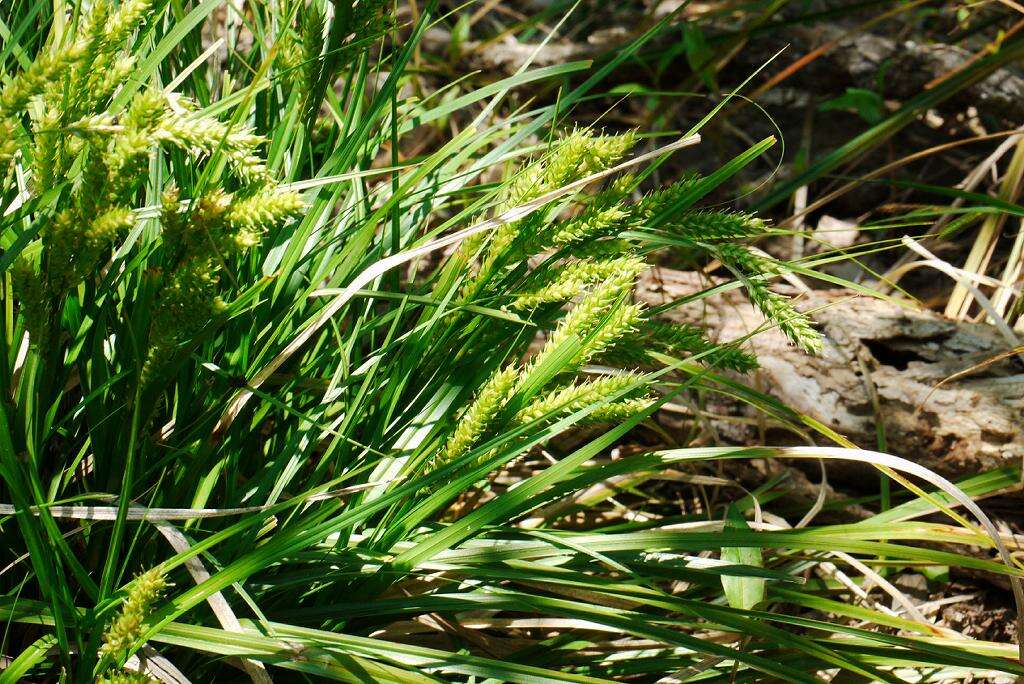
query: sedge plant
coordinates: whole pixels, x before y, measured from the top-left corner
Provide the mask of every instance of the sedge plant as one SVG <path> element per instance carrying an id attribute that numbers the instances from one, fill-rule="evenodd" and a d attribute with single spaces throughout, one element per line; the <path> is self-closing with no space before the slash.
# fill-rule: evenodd
<path id="1" fill-rule="evenodd" d="M 811 321 L 769 285 L 785 267 L 746 246 L 770 227 L 753 215 L 700 207 L 703 198 L 772 145 L 764 140 L 714 174 L 651 188 L 643 131 L 609 132 L 558 125 L 559 119 L 657 29 L 602 67 L 579 62 L 530 70 L 454 98 L 409 94 L 418 42 L 438 14 L 433 3 L 405 12 L 375 1 L 254 3 L 213 18 L 221 2 L 97 1 L 89 3 L 17 4 L 5 18 L 5 76 L 0 94 L 3 303 L 0 444 L 5 556 L 0 581 L 5 681 L 148 682 L 181 675 L 193 681 L 555 682 L 792 680 L 811 683 L 834 671 L 876 682 L 953 676 L 963 671 L 1023 672 L 1005 645 L 965 640 L 920 618 L 860 603 L 851 587 L 880 577 L 863 563 L 901 567 L 962 565 L 1015 577 L 1017 569 L 909 541 L 993 545 L 979 529 L 918 521 L 949 503 L 924 491 L 878 519 L 856 524 L 795 526 L 754 513 L 786 491 L 779 481 L 736 499 L 730 509 L 673 509 L 635 495 L 678 466 L 736 456 L 784 456 L 786 452 L 617 450 L 643 432 L 662 434 L 653 416 L 666 401 L 694 392 L 727 391 L 796 426 L 801 419 L 736 380 L 757 365 L 741 344 L 715 344 L 701 327 L 676 325 L 639 303 L 634 291 L 654 252 L 667 249 L 724 265 L 771 324 L 811 354 L 823 344 Z M 506 109 L 501 96 L 514 88 L 589 70 L 591 75 L 554 104 Z M 401 144 L 441 120 L 457 124 L 451 137 L 404 160 Z M 1006 486 L 1008 470 L 963 485 L 974 496 Z M 203 23 L 226 26 L 230 50 L 203 43 Z M 575 447 L 563 437 L 591 435 Z"/>

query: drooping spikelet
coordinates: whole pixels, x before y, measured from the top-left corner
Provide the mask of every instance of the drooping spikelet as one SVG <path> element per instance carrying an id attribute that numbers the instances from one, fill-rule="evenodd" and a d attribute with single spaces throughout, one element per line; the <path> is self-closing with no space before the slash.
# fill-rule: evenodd
<path id="1" fill-rule="evenodd" d="M 697 175 L 691 175 L 683 178 L 666 187 L 655 190 L 646 194 L 632 206 L 633 220 L 636 224 L 656 228 L 690 210 L 693 204 L 700 196 L 696 191 L 700 185 L 701 177 Z"/>
<path id="2" fill-rule="evenodd" d="M 642 304 L 633 303 L 621 305 L 615 308 L 602 320 L 594 325 L 594 329 L 588 332 L 585 326 L 580 327 L 580 336 L 586 331 L 587 337 L 580 352 L 573 360 L 572 365 L 578 367 L 601 355 L 605 351 L 613 347 L 619 342 L 621 338 L 633 331 L 642 319 L 643 308 Z"/>
<path id="3" fill-rule="evenodd" d="M 517 206 L 571 182 L 608 168 L 624 156 L 635 144 L 635 136 L 631 133 L 620 135 L 595 135 L 588 129 L 577 129 L 557 141 L 546 157 L 526 168 L 514 178 L 505 191 L 504 206 L 509 207 Z"/>
<path id="4" fill-rule="evenodd" d="M 166 96 L 162 91 L 150 89 L 142 92 L 134 97 L 124 117 L 124 125 L 126 129 L 154 135 L 163 127 L 168 117 Z"/>
<path id="5" fill-rule="evenodd" d="M 807 316 L 797 311 L 786 297 L 769 289 L 765 277 L 779 273 L 780 266 L 767 258 L 755 254 L 743 246 L 735 243 L 724 243 L 715 247 L 713 253 L 744 285 L 752 303 L 760 310 L 767 320 L 776 323 L 783 332 L 794 344 L 811 353 L 818 353 L 822 347 L 822 338 Z"/>
<path id="6" fill-rule="evenodd" d="M 595 408 L 583 419 L 583 423 L 610 423 L 621 422 L 649 409 L 654 402 L 654 398 L 646 397 L 609 401 Z"/>
<path id="7" fill-rule="evenodd" d="M 485 384 L 461 417 L 456 428 L 439 456 L 429 468 L 433 469 L 462 455 L 473 446 L 508 402 L 514 393 L 518 377 L 518 371 L 513 365 L 494 374 Z"/>
<path id="8" fill-rule="evenodd" d="M 154 568 L 138 576 L 130 587 L 120 611 L 104 632 L 100 652 L 100 656 L 117 658 L 129 652 L 141 635 L 144 622 L 153 605 L 166 586 L 166 581 L 160 569 Z"/>
<path id="9" fill-rule="evenodd" d="M 71 48 L 40 56 L 24 71 L 14 77 L 9 84 L 0 91 L 0 118 L 20 115 L 33 97 L 41 94 L 57 75 L 67 70 L 81 58 L 82 50 L 78 45 Z"/>
<path id="10" fill-rule="evenodd" d="M 572 262 L 562 268 L 557 269 L 553 277 L 517 297 L 511 306 L 516 309 L 525 310 L 549 303 L 567 301 L 577 296 L 589 286 L 604 282 L 617 283 L 619 287 L 627 287 L 646 269 L 646 265 L 639 257 L 623 256 L 618 258 L 598 260 L 585 259 Z"/>
<path id="11" fill-rule="evenodd" d="M 201 153 L 210 153 L 221 147 L 227 151 L 249 150 L 261 143 L 263 139 L 247 131 L 232 131 L 222 122 L 209 118 L 190 118 L 180 115 L 171 115 L 164 119 L 157 135 L 159 139 L 173 144 L 179 147 Z"/>
<path id="12" fill-rule="evenodd" d="M 607 350 L 624 335 L 636 329 L 640 321 L 643 308 L 640 304 L 624 303 L 624 298 L 632 286 L 632 282 L 606 281 L 593 289 L 561 320 L 533 362 L 534 367 L 540 365 L 549 356 L 558 352 L 560 346 L 567 343 L 579 345 L 568 364 L 568 369 L 575 369 Z"/>
<path id="13" fill-rule="evenodd" d="M 676 235 L 695 242 L 715 242 L 725 240 L 736 240 L 763 235 L 767 227 L 764 221 L 751 214 L 735 212 L 699 210 L 685 212 L 669 219 L 666 223 L 667 229 Z"/>
<path id="14" fill-rule="evenodd" d="M 674 358 L 682 358 L 693 355 L 699 355 L 701 361 L 709 366 L 745 373 L 757 368 L 756 357 L 732 345 L 715 343 L 709 340 L 704 329 L 694 325 L 646 319 L 640 323 L 637 330 L 627 335 L 602 357 L 602 361 L 636 366 L 650 364 L 649 352 L 658 352 Z"/>
<path id="15" fill-rule="evenodd" d="M 263 142 L 263 138 L 245 130 L 232 130 L 228 125 L 208 117 L 194 118 L 183 115 L 174 114 L 164 118 L 154 136 L 160 141 L 169 143 L 196 154 L 212 154 L 219 151 L 228 159 L 236 173 L 244 182 L 259 184 L 269 180 L 269 175 L 263 163 L 255 153 L 255 148 Z"/>
<path id="16" fill-rule="evenodd" d="M 620 135 L 594 135 L 590 130 L 580 129 L 567 135 L 554 144 L 546 157 L 526 167 L 506 187 L 498 207 L 499 212 L 523 204 L 584 177 L 612 166 L 633 146 L 635 137 L 632 133 Z M 484 281 L 506 261 L 520 259 L 536 250 L 538 244 L 546 245 L 551 243 L 550 236 L 537 235 L 543 224 L 538 219 L 539 213 L 499 227 L 491 235 L 478 276 L 476 281 Z M 484 239 L 482 235 L 466 242 L 461 250 L 467 257 L 476 253 Z M 511 249 L 523 237 L 526 249 Z"/>
<path id="17" fill-rule="evenodd" d="M 241 233 L 249 234 L 262 232 L 288 219 L 299 215 L 304 205 L 300 194 L 290 191 L 264 190 L 250 196 L 234 199 L 227 210 L 224 218 L 227 224 Z"/>
<path id="18" fill-rule="evenodd" d="M 558 225 L 548 241 L 553 246 L 575 245 L 615 235 L 628 226 L 628 221 L 632 216 L 627 206 L 617 203 L 608 201 L 603 196 L 586 207 L 576 216 Z"/>
<path id="19" fill-rule="evenodd" d="M 637 245 L 625 239 L 614 238 L 602 240 L 595 240 L 573 245 L 568 253 L 579 259 L 592 259 L 597 260 L 615 258 L 625 255 L 635 254 Z"/>
<path id="20" fill-rule="evenodd" d="M 555 390 L 541 397 L 536 398 L 514 416 L 514 421 L 521 424 L 547 419 L 551 419 L 583 409 L 602 402 L 607 402 L 596 408 L 587 416 L 592 422 L 601 422 L 626 418 L 646 408 L 651 403 L 648 398 L 620 399 L 608 402 L 608 398 L 623 392 L 643 386 L 643 382 L 640 376 L 630 373 L 624 373 L 573 384 Z"/>
<path id="21" fill-rule="evenodd" d="M 582 290 L 583 297 L 558 324 L 539 353 L 521 368 L 509 367 L 491 377 L 463 415 L 443 450 L 428 466 L 431 470 L 471 449 L 494 424 L 517 391 L 533 382 L 533 374 L 555 355 L 560 373 L 570 373 L 608 349 L 638 325 L 643 307 L 625 301 L 645 264 L 631 255 L 600 264 L 589 262 L 578 265 L 563 283 L 558 277 L 538 291 L 541 298 L 574 296 Z M 598 393 L 607 396 L 618 390 L 626 380 L 614 378 L 573 389 L 559 390 L 528 405 L 513 421 L 522 422 L 572 400 L 594 399 Z M 593 420 L 611 420 L 615 416 L 631 415 L 647 406 L 642 398 L 613 403 L 592 413 Z M 572 292 L 563 289 L 567 282 L 578 288 Z"/>
<path id="22" fill-rule="evenodd" d="M 748 213 L 708 210 L 690 210 L 668 211 L 686 196 L 694 182 L 691 178 L 661 190 L 650 193 L 633 204 L 625 202 L 626 186 L 616 182 L 608 189 L 598 194 L 575 216 L 558 224 L 548 243 L 553 246 L 576 245 L 603 238 L 616 236 L 629 229 L 657 227 L 677 238 L 697 244 L 701 243 L 743 239 L 763 235 L 767 227 L 764 221 Z"/>

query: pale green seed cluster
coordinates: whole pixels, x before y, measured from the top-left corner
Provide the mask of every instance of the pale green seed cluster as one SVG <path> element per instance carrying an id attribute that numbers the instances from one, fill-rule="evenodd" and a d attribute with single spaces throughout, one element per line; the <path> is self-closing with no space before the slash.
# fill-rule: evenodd
<path id="1" fill-rule="evenodd" d="M 565 280 L 561 278 L 540 289 L 536 295 L 523 295 L 520 299 L 540 296 L 543 300 L 530 300 L 532 305 L 570 300 L 582 290 L 586 293 L 560 322 L 536 357 L 526 364 L 509 366 L 495 374 L 488 380 L 464 413 L 440 455 L 431 463 L 431 468 L 449 462 L 470 450 L 497 421 L 513 397 L 530 381 L 531 376 L 551 354 L 560 353 L 563 345 L 570 345 L 572 354 L 561 366 L 562 373 L 571 373 L 612 346 L 640 322 L 642 306 L 626 301 L 638 275 L 646 267 L 641 260 L 631 255 L 604 262 L 579 262 Z M 631 376 L 614 376 L 565 388 L 557 386 L 535 398 L 511 417 L 511 421 L 520 423 L 556 417 L 559 412 L 578 410 L 612 396 L 637 379 Z M 650 404 L 646 398 L 611 401 L 590 414 L 590 420 L 615 420 L 643 410 Z M 574 289 L 567 289 L 566 283 L 572 284 Z"/>
<path id="2" fill-rule="evenodd" d="M 746 373 L 757 366 L 754 357 L 738 348 L 713 344 L 698 327 L 648 320 L 641 305 L 630 301 L 633 289 L 646 266 L 629 239 L 640 231 L 669 233 L 673 243 L 719 259 L 744 282 L 754 303 L 804 349 L 816 350 L 821 340 L 807 319 L 795 311 L 784 297 L 768 289 L 764 278 L 778 273 L 778 267 L 732 241 L 764 235 L 768 228 L 761 219 L 746 213 L 690 209 L 703 192 L 700 177 L 693 176 L 635 199 L 637 178 L 625 174 L 594 195 L 570 198 L 583 206 L 566 218 L 556 216 L 569 200 L 554 209 L 547 207 L 463 245 L 461 258 L 480 258 L 480 268 L 464 287 L 463 297 L 505 297 L 510 289 L 516 293 L 504 307 L 530 316 L 549 315 L 568 308 L 534 358 L 498 371 L 473 399 L 431 468 L 449 462 L 471 450 L 487 433 L 505 425 L 549 419 L 592 406 L 588 420 L 619 420 L 647 409 L 652 400 L 627 388 L 644 387 L 634 372 L 575 383 L 565 378 L 592 361 L 612 362 L 634 368 L 650 364 L 650 350 L 677 358 L 698 354 L 706 364 Z M 547 154 L 518 173 L 503 189 L 495 210 L 499 213 L 616 164 L 635 143 L 634 135 L 608 136 L 577 129 L 553 144 Z M 547 367 L 559 368 L 560 376 L 538 392 L 533 379 Z M 544 258 L 544 268 L 534 276 L 530 260 Z M 509 288 L 509 279 L 521 278 L 519 288 Z M 519 397 L 530 386 L 533 397 Z"/>
<path id="3" fill-rule="evenodd" d="M 692 355 L 700 355 L 700 359 L 710 366 L 746 373 L 757 368 L 757 361 L 754 356 L 734 346 L 715 344 L 708 339 L 704 330 L 697 326 L 646 319 L 639 326 L 637 331 L 628 335 L 612 351 L 601 358 L 602 362 L 637 366 L 650 365 L 648 352 L 657 352 L 679 359 Z"/>
<path id="4" fill-rule="evenodd" d="M 624 271 L 614 273 L 587 292 L 559 323 L 537 355 L 522 366 L 512 365 L 492 376 L 467 409 L 441 453 L 431 464 L 431 468 L 447 463 L 469 451 L 489 429 L 501 420 L 504 409 L 552 355 L 569 353 L 560 364 L 562 374 L 573 373 L 590 360 L 609 350 L 627 334 L 635 330 L 641 319 L 642 305 L 628 302 L 627 298 L 635 283 L 636 274 L 633 262 L 623 262 Z M 555 418 L 561 412 L 576 410 L 606 400 L 636 378 L 626 376 L 612 376 L 568 388 L 558 385 L 534 398 L 527 406 L 508 418 L 512 423 Z M 644 398 L 610 400 L 590 415 L 591 420 L 612 420 L 627 417 L 647 408 L 650 401 Z"/>
<path id="5" fill-rule="evenodd" d="M 57 180 L 67 177 L 76 161 L 81 171 L 74 179 L 70 202 L 42 229 L 43 252 L 39 260 L 23 258 L 17 266 L 16 285 L 33 340 L 42 345 L 46 340 L 45 323 L 57 309 L 55 302 L 97 266 L 110 247 L 134 222 L 126 202 L 138 187 L 137 171 L 147 163 L 151 137 L 163 108 L 154 96 L 141 96 L 132 103 L 121 124 L 115 126 L 112 115 L 96 110 L 107 103 L 114 88 L 103 80 L 149 10 L 150 0 L 129 0 L 113 10 L 109 2 L 95 2 L 68 45 L 43 54 L 0 92 L 0 138 L 5 130 L 31 130 L 29 135 L 21 137 L 32 159 L 31 185 L 38 194 L 50 189 Z M 37 98 L 38 106 L 28 107 Z"/>
<path id="6" fill-rule="evenodd" d="M 179 208 L 179 192 L 173 187 L 164 192 L 162 217 L 166 270 L 152 320 L 149 355 L 143 370 L 144 378 L 148 380 L 163 367 L 176 346 L 186 341 L 221 314 L 226 307 L 218 295 L 225 261 L 259 244 L 265 232 L 300 214 L 305 204 L 297 193 L 265 185 L 248 195 L 238 194 L 231 196 L 218 189 L 210 190 L 196 202 L 192 210 L 183 214 Z"/>
<path id="7" fill-rule="evenodd" d="M 72 161 L 77 160 L 81 166 L 81 174 L 73 185 L 68 207 L 55 216 L 42 230 L 43 254 L 39 275 L 47 300 L 58 300 L 99 267 L 109 257 L 110 249 L 134 224 L 131 203 L 147 165 L 152 145 L 148 140 L 159 122 L 163 104 L 154 95 L 145 95 L 134 100 L 122 123 L 114 132 L 109 132 L 109 119 L 100 115 L 79 120 L 72 135 L 43 132 L 36 141 L 33 184 L 39 193 L 52 186 L 58 176 L 65 176 Z M 45 343 L 46 331 L 30 329 L 36 342 Z M 50 124 L 59 125 L 60 117 L 50 105 Z"/>
<path id="8" fill-rule="evenodd" d="M 764 221 L 751 214 L 738 212 L 700 210 L 686 212 L 669 222 L 671 229 L 678 235 L 695 241 L 708 242 L 743 239 L 763 235 L 767 228 Z"/>
<path id="9" fill-rule="evenodd" d="M 218 298 L 219 278 L 227 259 L 258 244 L 265 232 L 302 211 L 300 195 L 276 187 L 260 154 L 261 137 L 202 114 L 189 100 L 149 90 L 132 93 L 123 111 L 112 111 L 113 98 L 132 68 L 130 41 L 153 17 L 152 0 L 126 0 L 115 7 L 110 0 L 97 0 L 83 17 L 66 46 L 50 50 L 0 90 L 0 172 L 19 150 L 25 150 L 31 188 L 39 195 L 67 178 L 71 183 L 63 208 L 41 230 L 41 249 L 26 250 L 14 268 L 14 281 L 24 318 L 34 344 L 46 346 L 66 297 L 87 279 L 99 277 L 110 262 L 114 249 L 137 224 L 136 211 L 140 204 L 152 161 L 160 149 L 175 148 L 203 161 L 218 155 L 226 160 L 230 176 L 214 179 L 202 197 L 181 199 L 173 189 L 165 193 L 163 269 L 152 269 L 157 278 L 157 298 L 151 333 L 151 359 L 208 323 L 224 307 Z M 13 133 L 28 130 L 17 143 Z"/>
<path id="10" fill-rule="evenodd" d="M 589 360 L 610 348 L 640 321 L 642 306 L 628 301 L 638 276 L 647 266 L 627 248 L 594 258 L 569 256 L 565 262 L 517 294 L 507 307 L 522 311 L 574 302 L 536 357 L 527 363 L 510 365 L 490 378 L 467 408 L 441 453 L 430 463 L 430 469 L 449 462 L 472 449 L 489 430 L 500 424 L 553 418 L 565 410 L 595 404 L 621 389 L 625 381 L 617 377 L 566 387 L 564 380 L 557 380 L 518 410 L 509 410 L 510 401 L 532 382 L 531 378 L 552 354 L 569 355 L 558 365 L 563 375 L 573 373 Z M 499 211 L 522 204 L 569 183 L 614 165 L 633 145 L 634 135 L 605 136 L 578 129 L 561 139 L 544 159 L 528 166 L 504 189 Z M 484 250 L 481 269 L 470 288 L 487 288 L 491 277 L 554 245 L 572 243 L 537 217 L 529 217 L 497 229 Z M 600 406 L 594 415 L 604 421 L 632 414 L 647 407 L 646 398 L 627 398 Z M 619 223 L 628 215 L 610 202 L 592 222 Z M 464 249 L 464 256 L 475 252 L 482 246 L 479 242 Z"/>
<path id="11" fill-rule="evenodd" d="M 83 50 L 82 45 L 75 45 L 71 48 L 42 56 L 21 73 L 16 75 L 0 94 L 0 116 L 5 118 L 18 116 L 26 107 L 32 98 L 42 93 L 60 75 L 76 64 L 82 56 Z"/>
<path id="12" fill-rule="evenodd" d="M 821 349 L 821 337 L 808 318 L 794 309 L 787 298 L 769 289 L 764 278 L 781 273 L 779 264 L 755 254 L 736 241 L 764 235 L 769 228 L 764 221 L 749 213 L 709 210 L 672 209 L 685 201 L 697 182 L 697 178 L 688 178 L 667 188 L 651 192 L 632 204 L 623 203 L 623 188 L 615 186 L 595 197 L 583 211 L 560 227 L 550 245 L 568 246 L 573 254 L 592 256 L 607 254 L 613 249 L 621 249 L 621 242 L 613 237 L 632 229 L 642 229 L 651 224 L 668 233 L 680 244 L 687 244 L 697 251 L 708 253 L 718 259 L 744 283 L 753 304 L 759 308 L 768 320 L 775 322 L 794 343 L 807 351 L 816 352 Z M 653 347 L 668 353 L 687 351 L 695 353 L 708 351 L 707 345 L 688 345 L 666 337 L 665 328 L 653 331 Z M 754 367 L 754 362 L 741 352 L 730 350 L 709 354 L 709 360 L 735 370 L 746 371 Z"/>
<path id="13" fill-rule="evenodd" d="M 649 194 L 637 204 L 638 210 L 633 220 L 635 225 L 642 226 L 647 222 L 657 223 L 660 229 L 668 232 L 679 241 L 691 245 L 695 250 L 707 252 L 722 262 L 745 286 L 752 302 L 768 320 L 776 323 L 792 342 L 809 352 L 819 352 L 822 344 L 821 336 L 807 317 L 796 310 L 787 298 L 769 289 L 765 278 L 781 274 L 780 264 L 755 254 L 737 241 L 765 234 L 768 228 L 764 221 L 748 213 L 701 210 L 687 210 L 672 213 L 671 208 L 686 200 L 686 195 L 691 192 L 695 179 L 689 179 L 670 188 Z M 731 360 L 745 366 L 738 356 Z M 719 357 L 728 364 L 730 359 Z"/>
<path id="14" fill-rule="evenodd" d="M 144 623 L 153 605 L 167 585 L 165 578 L 159 568 L 154 568 L 136 577 L 118 614 L 104 632 L 99 653 L 101 657 L 120 658 L 129 652 L 141 635 Z"/>
<path id="15" fill-rule="evenodd" d="M 535 367 L 545 362 L 549 356 L 559 353 L 561 346 L 567 343 L 576 343 L 578 348 L 568 364 L 575 369 L 607 351 L 625 335 L 635 330 L 640 321 L 643 308 L 640 304 L 626 302 L 635 282 L 617 278 L 602 283 L 586 294 L 559 323 L 533 361 Z"/>
<path id="16" fill-rule="evenodd" d="M 230 163 L 235 174 L 246 184 L 264 184 L 271 180 L 263 162 L 255 151 L 256 147 L 263 142 L 262 138 L 247 131 L 234 131 L 221 122 L 207 118 L 193 118 L 181 115 L 172 115 L 165 118 L 155 133 L 155 140 L 169 143 L 198 155 L 220 152 Z"/>
<path id="17" fill-rule="evenodd" d="M 560 139 L 545 158 L 527 167 L 510 182 L 505 191 L 504 208 L 517 206 L 576 180 L 604 170 L 622 158 L 635 145 L 635 136 L 631 133 L 620 135 L 594 135 L 592 131 L 585 129 L 577 129 Z"/>
<path id="18" fill-rule="evenodd" d="M 270 227 L 276 225 L 286 218 L 297 215 L 303 207 L 301 197 L 295 192 L 282 191 L 274 188 L 265 188 L 249 196 L 236 197 L 228 206 L 224 215 L 224 223 L 233 230 L 235 240 L 242 246 L 249 246 L 254 235 L 258 235 Z"/>
<path id="19" fill-rule="evenodd" d="M 124 84 L 135 65 L 129 43 L 151 14 L 152 0 L 127 0 L 115 6 L 108 0 L 99 0 L 91 5 L 68 44 L 38 58 L 36 64 L 53 62 L 61 68 L 49 70 L 50 77 L 44 87 L 32 95 L 41 95 L 42 116 L 33 122 L 34 142 L 33 158 L 52 156 L 50 162 L 56 169 L 56 176 L 36 177 L 37 185 L 44 186 L 55 177 L 63 176 L 79 151 L 75 143 L 55 133 L 74 129 L 76 124 L 88 123 L 94 115 L 101 115 L 115 91 Z M 20 117 L 24 104 L 14 115 Z M 25 73 L 34 71 L 32 66 Z"/>
<path id="20" fill-rule="evenodd" d="M 607 397 L 630 391 L 642 386 L 642 378 L 633 372 L 602 377 L 590 381 L 574 383 L 535 399 L 513 416 L 516 423 L 524 424 L 574 412 L 604 401 Z M 629 399 L 606 403 L 595 408 L 586 418 L 591 422 L 604 422 L 622 420 L 646 409 L 652 402 L 647 397 L 638 399 Z"/>
<path id="21" fill-rule="evenodd" d="M 628 207 L 618 202 L 616 195 L 603 193 L 576 216 L 558 225 L 548 238 L 551 246 L 583 245 L 620 232 L 631 216 Z"/>
<path id="22" fill-rule="evenodd" d="M 733 243 L 725 243 L 715 246 L 713 253 L 733 274 L 743 282 L 751 301 L 762 313 L 767 320 L 775 323 L 784 334 L 794 343 L 806 351 L 816 353 L 822 349 L 822 336 L 813 326 L 809 318 L 795 309 L 788 298 L 769 289 L 764 276 L 779 274 L 780 265 L 767 258 L 758 255 L 741 245 Z"/>
<path id="23" fill-rule="evenodd" d="M 620 135 L 596 135 L 586 129 L 578 129 L 554 143 L 549 153 L 542 159 L 528 166 L 509 182 L 497 207 L 499 213 L 537 198 L 579 179 L 608 168 L 621 159 L 633 146 L 636 137 L 631 133 Z M 544 227 L 541 211 L 521 220 L 501 226 L 493 232 L 487 245 L 477 277 L 466 289 L 471 291 L 483 284 L 505 265 L 538 252 L 538 247 L 550 245 L 550 238 L 542 238 L 539 234 Z M 471 257 L 479 251 L 485 239 L 482 235 L 465 243 L 462 249 L 464 255 Z"/>
<path id="24" fill-rule="evenodd" d="M 98 676 L 95 680 L 95 684 L 154 684 L 159 681 L 145 674 L 138 672 L 123 670 L 112 670 Z"/>
<path id="25" fill-rule="evenodd" d="M 479 392 L 473 402 L 463 414 L 455 430 L 449 439 L 441 456 L 435 460 L 434 466 L 447 462 L 471 449 L 497 417 L 514 394 L 519 378 L 518 368 L 511 366 L 494 374 Z"/>
<path id="26" fill-rule="evenodd" d="M 646 270 L 646 264 L 636 256 L 629 255 L 603 259 L 586 259 L 574 260 L 558 270 L 554 271 L 555 275 L 540 283 L 530 291 L 519 295 L 511 305 L 514 310 L 529 310 L 545 304 L 570 301 L 591 286 L 607 281 L 618 282 L 620 287 L 631 284 L 639 274 Z"/>

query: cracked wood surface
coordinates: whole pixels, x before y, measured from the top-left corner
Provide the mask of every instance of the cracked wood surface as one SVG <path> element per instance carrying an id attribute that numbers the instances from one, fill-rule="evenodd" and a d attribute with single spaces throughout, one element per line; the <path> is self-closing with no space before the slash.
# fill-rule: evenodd
<path id="1" fill-rule="evenodd" d="M 816 291 L 802 295 L 798 307 L 812 312 L 827 340 L 821 356 L 809 356 L 793 348 L 777 330 L 764 331 L 745 344 L 760 359 L 759 386 L 798 411 L 811 416 L 866 448 L 877 448 L 876 421 L 884 425 L 889 451 L 946 474 L 961 475 L 1021 461 L 1024 451 L 1024 364 L 1013 355 L 943 384 L 943 380 L 1004 354 L 1011 348 L 992 326 L 975 323 L 958 323 L 934 313 L 871 298 L 851 296 L 848 291 Z M 736 339 L 759 327 L 764 321 L 738 289 L 674 310 L 666 315 L 673 320 L 702 323 L 721 341 Z M 654 306 L 703 289 L 714 283 L 700 274 L 661 268 L 647 273 L 638 292 L 639 298 Z M 742 433 L 746 428 L 721 424 L 723 436 L 747 443 L 753 435 Z M 877 395 L 877 411 L 871 393 Z"/>

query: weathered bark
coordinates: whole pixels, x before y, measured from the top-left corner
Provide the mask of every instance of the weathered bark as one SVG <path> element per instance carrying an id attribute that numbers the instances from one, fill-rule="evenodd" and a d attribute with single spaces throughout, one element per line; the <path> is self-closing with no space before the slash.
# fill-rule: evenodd
<path id="1" fill-rule="evenodd" d="M 818 291 L 802 295 L 798 307 L 811 312 L 827 338 L 823 354 L 814 357 L 795 350 L 776 329 L 760 333 L 747 343 L 760 359 L 759 386 L 797 410 L 818 420 L 866 448 L 877 448 L 877 420 L 883 423 L 889 451 L 949 475 L 960 475 L 1020 461 L 1024 451 L 1024 366 L 1015 354 L 941 385 L 942 381 L 1012 349 L 992 325 L 954 322 L 931 312 L 863 296 L 854 298 L 848 291 Z M 723 341 L 741 337 L 764 323 L 739 289 L 669 312 L 670 319 L 704 324 Z M 638 296 L 655 306 L 708 287 L 708 278 L 696 273 L 660 269 L 646 275 Z M 721 425 L 721 433 L 742 442 L 755 435 L 737 433 L 735 425 Z M 877 411 L 871 395 L 877 396 Z"/>

